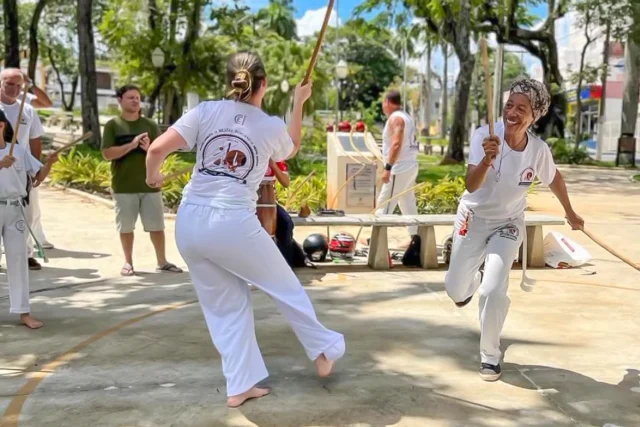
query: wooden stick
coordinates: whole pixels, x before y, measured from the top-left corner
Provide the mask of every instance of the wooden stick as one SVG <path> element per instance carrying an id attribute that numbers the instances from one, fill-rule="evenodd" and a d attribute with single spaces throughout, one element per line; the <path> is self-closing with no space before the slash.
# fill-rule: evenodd
<path id="1" fill-rule="evenodd" d="M 90 131 L 81 136 L 81 137 L 71 142 L 64 145 L 56 150 L 55 150 L 53 154 L 58 154 L 75 145 L 86 140 L 92 136 L 94 134 Z"/>
<path id="2" fill-rule="evenodd" d="M 491 81 L 491 75 L 489 67 L 489 62 L 488 49 L 486 40 L 483 37 L 480 41 L 480 45 L 482 53 L 482 59 L 484 71 L 485 79 L 485 87 L 487 103 L 487 116 L 489 127 L 489 132 L 490 136 L 495 136 L 494 129 L 493 102 L 493 97 Z"/>
<path id="3" fill-rule="evenodd" d="M 591 232 L 587 230 L 583 229 L 581 231 L 597 244 L 612 254 L 638 271 L 640 271 L 640 265 L 628 258 L 618 252 L 605 243 Z"/>
<path id="4" fill-rule="evenodd" d="M 366 164 L 362 163 L 359 163 L 362 165 L 361 168 L 348 179 L 342 185 L 335 194 L 331 202 L 331 209 L 336 209 L 334 208 L 336 200 L 344 188 L 359 174 L 366 168 Z"/>
<path id="5" fill-rule="evenodd" d="M 420 187 L 429 183 L 429 181 L 425 181 L 423 182 L 418 184 L 402 192 L 382 203 L 369 213 L 374 214 L 379 208 L 386 205 L 392 201 L 396 200 L 397 199 L 401 196 L 410 191 L 415 190 Z"/>
<path id="6" fill-rule="evenodd" d="M 320 48 L 321 47 L 331 14 L 333 8 L 334 0 L 329 0 L 329 3 L 327 7 L 325 16 L 323 24 L 317 41 L 308 67 L 304 78 L 302 84 L 303 86 L 308 83 L 312 72 L 315 65 Z"/>
<path id="7" fill-rule="evenodd" d="M 360 150 L 357 147 L 353 139 L 353 127 L 352 127 L 349 133 L 349 140 L 351 147 L 371 164 L 375 164 L 375 161 L 371 159 Z M 374 156 L 375 158 L 375 153 Z"/>
<path id="8" fill-rule="evenodd" d="M 9 153 L 9 156 L 13 156 L 14 148 L 17 141 L 18 134 L 23 114 L 24 107 L 27 95 L 28 90 L 28 83 L 25 82 L 23 89 L 23 96 L 21 102 L 19 113 L 16 124 L 15 123 L 13 136 Z"/>
<path id="9" fill-rule="evenodd" d="M 291 190 L 284 206 L 285 210 L 288 209 L 290 203 L 294 196 L 311 177 L 315 175 L 316 171 L 314 168 L 298 185 L 297 185 L 295 189 Z"/>

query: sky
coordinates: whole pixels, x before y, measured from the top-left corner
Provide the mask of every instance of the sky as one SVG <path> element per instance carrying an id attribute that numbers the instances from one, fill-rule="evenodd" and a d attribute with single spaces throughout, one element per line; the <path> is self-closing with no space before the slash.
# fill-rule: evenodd
<path id="1" fill-rule="evenodd" d="M 296 11 L 297 33 L 301 36 L 311 35 L 320 30 L 326 11 L 328 0 L 294 0 L 293 4 Z M 352 17 L 354 10 L 363 0 L 335 0 L 330 22 L 330 26 L 335 26 L 337 13 L 342 23 Z M 527 53 L 522 53 L 523 49 L 518 46 L 507 46 L 507 50 L 515 51 L 525 65 L 530 74 L 535 77 L 536 73 L 540 71 L 540 64 L 538 60 Z M 547 17 L 547 2 L 538 2 L 541 4 L 532 4 L 529 8 L 532 14 L 539 16 L 541 20 Z M 432 58 L 432 68 L 438 72 L 442 72 L 444 64 L 444 57 L 441 51 L 434 51 Z M 450 58 L 448 71 L 451 85 L 459 69 L 459 65 L 454 55 Z M 246 3 L 256 10 L 268 5 L 268 0 L 245 0 Z M 413 59 L 409 61 L 409 65 L 424 71 L 425 65 L 424 59 Z"/>

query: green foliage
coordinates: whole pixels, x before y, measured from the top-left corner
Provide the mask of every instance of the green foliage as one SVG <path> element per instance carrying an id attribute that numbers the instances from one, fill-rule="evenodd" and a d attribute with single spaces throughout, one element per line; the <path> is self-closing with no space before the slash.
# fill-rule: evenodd
<path id="1" fill-rule="evenodd" d="M 182 193 L 184 188 L 188 183 L 191 176 L 191 172 L 164 182 L 163 188 L 162 188 L 164 203 L 166 207 L 175 212 L 182 198 Z M 193 165 L 193 163 L 184 161 L 177 156 L 169 156 L 162 165 L 161 171 L 165 176 L 176 172 L 184 170 Z"/>
<path id="2" fill-rule="evenodd" d="M 206 98 L 211 88 L 223 88 L 222 80 L 224 73 L 225 56 L 229 53 L 229 43 L 213 34 L 201 34 L 201 18 L 206 0 L 157 0 L 153 1 L 131 0 L 109 0 L 98 29 L 119 71 L 121 82 L 134 82 L 140 86 L 144 94 L 151 94 L 161 79 L 165 89 L 178 90 L 180 95 L 190 90 Z M 160 70 L 155 68 L 150 54 L 159 47 L 165 54 L 164 67 Z"/>
<path id="3" fill-rule="evenodd" d="M 297 39 L 296 30 L 296 25 L 293 7 L 292 6 L 292 0 L 269 0 L 269 4 L 264 8 L 259 10 L 256 17 L 261 21 L 264 27 L 274 32 L 286 40 Z"/>
<path id="4" fill-rule="evenodd" d="M 469 102 L 469 109 L 478 111 L 478 120 L 486 119 L 487 115 L 485 77 L 480 50 L 476 54 L 476 60 L 473 73 L 471 89 L 471 94 Z M 521 77 L 529 77 L 525 66 L 517 55 L 504 51 L 503 91 L 507 91 L 515 80 Z M 492 77 L 495 69 L 496 49 L 488 48 L 489 58 L 489 67 Z M 492 80 L 492 86 L 496 83 Z M 449 112 L 453 115 L 453 109 Z"/>
<path id="5" fill-rule="evenodd" d="M 313 170 L 315 170 L 317 176 L 326 176 L 326 157 L 318 157 L 312 158 L 303 154 L 299 154 L 286 162 L 288 166 L 290 174 L 293 176 L 303 175 L 304 176 L 308 175 Z"/>
<path id="6" fill-rule="evenodd" d="M 445 165 L 441 165 L 442 160 L 442 156 L 436 155 L 430 155 L 418 154 L 419 172 L 417 182 L 421 182 L 428 181 L 432 183 L 436 183 L 448 176 L 453 177 L 464 176 L 466 173 L 466 166 L 462 164 Z"/>
<path id="7" fill-rule="evenodd" d="M 100 111 L 100 114 L 110 116 L 118 116 L 120 115 L 120 111 L 119 107 L 112 105 L 110 105 Z"/>
<path id="8" fill-rule="evenodd" d="M 640 174 L 636 174 L 638 175 L 635 175 L 632 177 L 633 181 L 638 182 L 640 182 Z"/>
<path id="9" fill-rule="evenodd" d="M 324 125 L 320 116 L 314 114 L 313 122 L 313 126 L 309 127 L 303 127 L 302 132 L 302 142 L 301 151 L 304 153 L 310 153 L 310 154 L 326 156 L 327 150 L 327 136 Z"/>
<path id="10" fill-rule="evenodd" d="M 20 50 L 24 49 L 28 49 L 29 41 L 29 28 L 34 9 L 35 9 L 35 2 L 28 2 L 17 0 L 18 24 L 18 39 L 20 42 Z M 2 30 L 0 33 L 0 60 L 4 60 L 5 54 L 5 26 L 3 20 Z M 2 5 L 0 5 L 0 13 L 2 13 Z"/>
<path id="11" fill-rule="evenodd" d="M 75 187 L 89 192 L 108 193 L 111 181 L 110 165 L 99 157 L 88 152 L 81 148 L 74 147 L 65 155 L 61 155 L 52 168 L 49 177 L 52 183 Z"/>
<path id="12" fill-rule="evenodd" d="M 244 47 L 252 46 L 253 50 L 257 51 L 265 63 L 269 85 L 263 103 L 263 109 L 269 114 L 283 116 L 292 106 L 294 86 L 301 82 L 304 77 L 308 63 L 313 51 L 315 40 L 310 40 L 304 43 L 300 43 L 293 40 L 286 40 L 276 34 L 271 34 L 268 41 L 252 41 L 250 45 Z M 322 105 L 324 105 L 324 94 L 328 89 L 331 79 L 330 72 L 330 66 L 324 57 L 313 70 L 313 94 L 310 100 L 305 103 L 304 108 L 305 114 L 310 115 Z M 280 86 L 282 81 L 287 81 L 290 87 L 286 93 L 281 90 Z"/>
<path id="13" fill-rule="evenodd" d="M 327 202 L 327 183 L 324 175 L 312 177 L 300 187 L 301 182 L 307 177 L 302 176 L 292 179 L 288 188 L 278 185 L 276 189 L 278 202 L 284 206 L 287 205 L 287 209 L 293 211 L 298 211 L 304 203 L 308 205 L 314 213 L 320 209 L 325 207 Z M 294 193 L 291 195 L 292 190 Z"/>
<path id="14" fill-rule="evenodd" d="M 324 44 L 325 48 L 323 56 L 335 62 L 338 57 L 345 60 L 349 66 L 349 75 L 340 83 L 340 110 L 360 109 L 360 104 L 367 106 L 373 106 L 380 103 L 383 93 L 396 77 L 402 75 L 402 69 L 399 59 L 389 48 L 389 44 L 393 36 L 390 30 L 380 26 L 374 21 L 368 22 L 361 18 L 357 18 L 346 22 L 339 30 L 339 38 L 335 28 L 328 28 Z M 379 116 L 375 119 L 380 120 Z"/>
<path id="15" fill-rule="evenodd" d="M 554 161 L 559 164 L 583 164 L 589 162 L 590 158 L 584 146 L 575 147 L 574 144 L 568 143 L 564 139 L 552 138 L 548 138 L 546 142 L 550 145 Z"/>
<path id="16" fill-rule="evenodd" d="M 86 191 L 106 194 L 110 193 L 111 177 L 110 162 L 103 160 L 101 152 L 83 144 L 73 148 L 65 155 L 60 156 L 58 161 L 53 167 L 49 176 L 53 184 L 59 184 L 76 188 Z M 181 201 L 183 189 L 190 179 L 190 173 L 165 182 L 162 190 L 165 206 L 171 210 L 175 210 Z M 162 173 L 166 175 L 183 170 L 193 165 L 193 161 L 186 161 L 177 154 L 166 159 L 161 169 Z"/>
<path id="17" fill-rule="evenodd" d="M 416 194 L 417 205 L 419 214 L 451 214 L 456 212 L 459 200 L 465 190 L 465 178 L 460 176 L 454 177 L 447 175 L 436 183 L 429 182 L 417 189 Z"/>
<path id="18" fill-rule="evenodd" d="M 57 83 L 62 94 L 62 101 L 64 110 L 69 111 L 73 110 L 75 102 L 75 94 L 65 94 L 65 82 L 78 84 L 79 75 L 79 59 L 77 50 L 78 40 L 77 36 L 78 32 L 76 4 L 63 0 L 52 0 L 47 3 L 41 19 L 38 34 L 41 60 L 51 65 L 53 69 L 51 80 Z"/>

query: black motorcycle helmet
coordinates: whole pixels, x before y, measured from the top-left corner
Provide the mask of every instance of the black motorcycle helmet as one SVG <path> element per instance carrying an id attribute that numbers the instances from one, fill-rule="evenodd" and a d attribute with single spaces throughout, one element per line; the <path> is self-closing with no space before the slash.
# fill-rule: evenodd
<path id="1" fill-rule="evenodd" d="M 321 234 L 311 234 L 304 240 L 303 245 L 303 250 L 306 255 L 311 261 L 320 262 L 324 262 L 326 259 L 329 247 L 327 240 L 325 236 Z"/>

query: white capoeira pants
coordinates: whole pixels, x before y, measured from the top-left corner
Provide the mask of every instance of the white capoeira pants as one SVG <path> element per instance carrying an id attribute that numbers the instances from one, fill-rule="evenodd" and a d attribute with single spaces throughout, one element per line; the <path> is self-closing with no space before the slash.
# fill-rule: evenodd
<path id="1" fill-rule="evenodd" d="M 495 220 L 488 220 L 475 217 L 470 213 L 466 237 L 458 233 L 465 221 L 467 210 L 461 206 L 458 210 L 456 222 L 454 227 L 452 253 L 448 271 L 445 280 L 447 293 L 454 302 L 461 302 L 472 296 L 480 287 L 479 312 L 481 328 L 480 354 L 482 363 L 499 364 L 503 355 L 500 350 L 500 337 L 510 304 L 510 300 L 507 296 L 509 281 L 509 272 L 521 246 L 526 229 L 523 215 L 518 217 Z M 484 276 L 481 283 L 479 269 L 484 261 Z"/>
<path id="2" fill-rule="evenodd" d="M 30 190 L 29 199 L 29 203 L 26 208 L 28 218 L 30 222 L 31 229 L 40 244 L 44 245 L 47 240 L 46 239 L 41 222 L 41 211 L 39 201 L 39 187 L 35 187 Z M 29 257 L 33 257 L 35 242 L 30 234 L 27 237 L 27 252 Z"/>
<path id="3" fill-rule="evenodd" d="M 247 209 L 228 210 L 184 203 L 179 208 L 176 220 L 176 242 L 181 255 L 187 264 L 212 340 L 222 359 L 223 372 L 227 382 L 227 396 L 234 396 L 245 392 L 269 376 L 256 339 L 249 283 L 268 294 L 288 321 L 310 360 L 315 360 L 323 353 L 329 360 L 337 360 L 345 354 L 344 336 L 324 327 L 316 317 L 312 304 L 301 284 L 266 231 L 262 227 L 254 211 Z"/>
<path id="4" fill-rule="evenodd" d="M 377 206 L 379 206 L 391 198 L 396 196 L 414 186 L 418 174 L 419 168 L 417 164 L 412 168 L 404 172 L 396 174 L 392 174 L 389 183 L 383 183 L 377 202 Z M 376 210 L 376 215 L 386 215 L 393 214 L 398 204 L 403 215 L 417 215 L 417 208 L 415 191 L 409 191 L 399 197 Z M 417 235 L 417 226 L 409 226 L 408 229 L 410 236 Z"/>
<path id="5" fill-rule="evenodd" d="M 19 204 L 22 201 L 6 201 L 2 200 L 0 203 L 0 230 L 6 256 L 10 303 L 10 313 L 30 313 L 29 292 L 29 282 L 27 258 L 26 236 L 29 232 L 21 211 Z"/>

